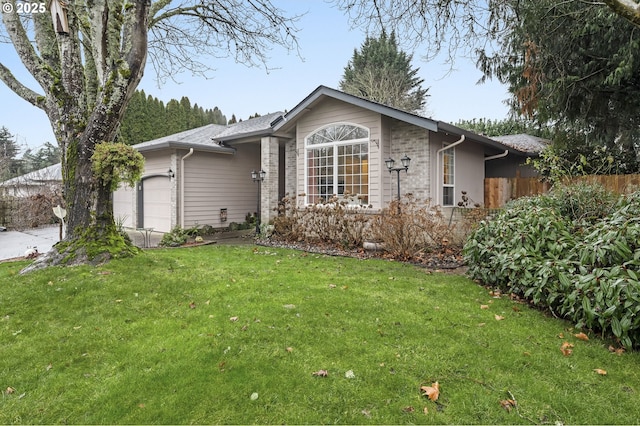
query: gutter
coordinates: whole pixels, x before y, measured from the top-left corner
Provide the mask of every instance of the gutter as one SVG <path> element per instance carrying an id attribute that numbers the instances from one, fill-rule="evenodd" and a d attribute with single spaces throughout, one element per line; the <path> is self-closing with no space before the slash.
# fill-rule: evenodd
<path id="1" fill-rule="evenodd" d="M 505 150 L 503 153 L 487 157 L 484 158 L 484 162 L 492 160 L 506 157 L 509 154 L 509 150 Z"/>
<path id="2" fill-rule="evenodd" d="M 443 151 L 454 147 L 460 144 L 466 140 L 465 135 L 461 135 L 461 138 L 457 141 L 440 149 L 436 153 L 436 174 L 437 172 L 436 179 L 436 202 L 442 206 L 440 198 L 440 190 L 441 186 L 440 184 L 440 180 L 442 176 L 440 173 L 440 155 Z"/>
<path id="3" fill-rule="evenodd" d="M 190 157 L 194 153 L 194 149 L 190 148 L 189 152 L 181 158 L 180 175 L 180 218 L 181 228 L 185 229 L 184 228 L 185 223 L 184 218 L 185 205 L 184 200 L 185 188 L 184 190 L 185 173 L 184 164 L 186 159 Z"/>

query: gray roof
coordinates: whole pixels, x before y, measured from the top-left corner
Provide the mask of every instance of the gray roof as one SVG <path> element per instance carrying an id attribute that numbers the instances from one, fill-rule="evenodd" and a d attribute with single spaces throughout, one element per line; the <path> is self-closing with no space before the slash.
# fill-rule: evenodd
<path id="1" fill-rule="evenodd" d="M 295 119 L 308 112 L 319 99 L 326 97 L 337 99 L 381 114 L 431 131 L 463 136 L 468 140 L 472 140 L 492 149 L 502 151 L 507 150 L 512 154 L 523 156 L 529 155 L 532 151 L 526 151 L 523 147 L 504 144 L 495 138 L 489 138 L 444 122 L 421 116 L 382 104 L 321 85 L 290 111 L 281 117 L 274 120 L 273 125 L 274 133 L 286 134 L 294 123 Z"/>
<path id="2" fill-rule="evenodd" d="M 263 136 L 272 133 L 272 123 L 283 115 L 283 112 L 274 112 L 276 113 L 271 113 L 227 126 L 225 130 L 216 135 L 215 139 L 219 141 L 228 141 L 258 136 Z"/>
<path id="3" fill-rule="evenodd" d="M 546 146 L 550 144 L 550 141 L 542 138 L 526 134 L 515 134 L 513 135 L 498 136 L 490 137 L 493 139 L 501 143 L 517 150 L 529 153 L 540 153 Z"/>
<path id="4" fill-rule="evenodd" d="M 0 186 L 27 185 L 42 185 L 54 182 L 62 182 L 61 165 L 62 164 L 58 163 L 39 170 L 33 171 L 29 173 L 0 182 Z"/>
<path id="5" fill-rule="evenodd" d="M 213 140 L 216 135 L 227 129 L 227 126 L 214 124 L 207 125 L 174 134 L 134 145 L 133 147 L 141 152 L 170 148 L 193 148 L 197 150 L 202 151 L 225 153 L 234 153 L 233 148 L 226 147 Z"/>

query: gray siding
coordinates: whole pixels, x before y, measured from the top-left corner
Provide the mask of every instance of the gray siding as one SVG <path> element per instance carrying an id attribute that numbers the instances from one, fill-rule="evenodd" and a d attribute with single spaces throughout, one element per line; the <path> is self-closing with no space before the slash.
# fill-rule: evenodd
<path id="1" fill-rule="evenodd" d="M 237 151 L 235 155 L 226 155 L 200 152 L 196 152 L 185 160 L 184 223 L 185 229 L 197 225 L 210 225 L 217 228 L 227 226 L 232 222 L 243 223 L 247 213 L 256 211 L 258 191 L 257 185 L 251 181 L 251 171 L 260 167 L 260 149 L 258 144 L 242 144 L 237 146 Z M 227 209 L 227 222 L 222 222 L 220 218 L 220 211 L 223 207 Z M 180 158 L 187 153 L 181 153 Z"/>
<path id="2" fill-rule="evenodd" d="M 322 127 L 334 123 L 351 123 L 369 128 L 370 133 L 369 156 L 369 203 L 378 210 L 382 204 L 382 192 L 381 181 L 374 178 L 380 175 L 381 168 L 384 164 L 382 154 L 379 147 L 382 136 L 382 120 L 380 114 L 370 111 L 333 99 L 326 99 L 298 120 L 297 127 L 296 146 L 297 182 L 296 195 L 305 192 L 305 149 L 304 140 L 309 134 Z M 300 206 L 304 203 L 304 197 L 299 197 L 298 202 Z"/>

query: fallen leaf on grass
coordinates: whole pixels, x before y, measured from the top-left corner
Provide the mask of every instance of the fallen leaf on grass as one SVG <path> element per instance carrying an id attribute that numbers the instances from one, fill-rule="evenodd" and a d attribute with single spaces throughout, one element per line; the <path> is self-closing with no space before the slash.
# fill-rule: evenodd
<path id="1" fill-rule="evenodd" d="M 15 389 L 11 387 L 7 387 L 6 391 L 4 392 L 7 394 L 13 394 L 15 391 Z"/>
<path id="2" fill-rule="evenodd" d="M 292 353 L 293 352 L 293 348 L 291 347 L 287 347 L 286 350 L 288 353 Z"/>
<path id="3" fill-rule="evenodd" d="M 497 314 L 493 317 L 498 321 L 500 321 L 505 319 L 505 317 L 500 315 L 497 315 Z"/>
<path id="4" fill-rule="evenodd" d="M 423 409 L 423 414 L 427 415 L 428 413 L 428 407 L 425 406 Z"/>
<path id="5" fill-rule="evenodd" d="M 420 389 L 424 394 L 426 396 L 432 401 L 436 401 L 438 399 L 439 395 L 439 384 L 440 383 L 436 382 L 429 386 L 422 386 Z"/>
<path id="6" fill-rule="evenodd" d="M 196 306 L 195 302 L 191 302 L 189 305 L 190 310 L 191 309 L 195 309 L 196 307 Z"/>
<path id="7" fill-rule="evenodd" d="M 607 374 L 606 370 L 601 369 L 597 368 L 598 369 L 594 369 L 593 371 L 600 375 L 607 375 Z"/>
<path id="8" fill-rule="evenodd" d="M 570 356 L 572 353 L 572 349 L 574 346 L 574 345 L 570 343 L 565 341 L 561 346 L 561 348 L 560 349 L 564 356 Z"/>
<path id="9" fill-rule="evenodd" d="M 415 408 L 411 406 L 407 406 L 402 409 L 403 412 L 410 413 L 415 412 Z"/>
<path id="10" fill-rule="evenodd" d="M 230 317 L 229 319 L 231 322 L 235 322 L 238 321 L 239 317 L 237 316 L 232 316 L 234 317 Z"/>
<path id="11" fill-rule="evenodd" d="M 255 392 L 251 394 L 250 399 L 253 401 L 257 400 L 259 396 L 260 395 L 256 392 Z"/>
<path id="12" fill-rule="evenodd" d="M 584 334 L 586 333 L 581 332 L 574 335 L 577 339 L 584 341 L 588 341 L 589 339 L 588 335 Z"/>
<path id="13" fill-rule="evenodd" d="M 609 351 L 618 355 L 622 355 L 625 351 L 625 349 L 620 347 L 621 348 L 615 348 L 614 346 L 610 345 L 608 348 Z"/>
<path id="14" fill-rule="evenodd" d="M 323 377 L 327 377 L 328 375 L 328 371 L 322 369 L 312 373 L 313 376 Z"/>
<path id="15" fill-rule="evenodd" d="M 351 370 L 347 370 L 349 371 L 345 372 L 345 377 L 349 379 L 355 378 L 355 375 L 353 371 Z"/>
<path id="16" fill-rule="evenodd" d="M 489 309 L 489 305 L 480 305 L 480 309 L 486 310 L 484 309 Z"/>
<path id="17" fill-rule="evenodd" d="M 48 371 L 52 369 L 53 367 L 51 363 L 49 363 L 46 368 L 46 371 Z"/>
<path id="18" fill-rule="evenodd" d="M 505 400 L 501 400 L 500 403 L 501 407 L 505 409 L 506 411 L 511 412 L 512 408 L 516 407 L 517 404 L 515 400 L 511 399 L 507 399 Z"/>

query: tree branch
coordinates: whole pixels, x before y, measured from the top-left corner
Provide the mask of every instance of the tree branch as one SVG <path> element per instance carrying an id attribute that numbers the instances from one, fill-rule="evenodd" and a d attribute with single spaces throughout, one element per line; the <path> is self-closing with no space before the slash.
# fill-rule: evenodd
<path id="1" fill-rule="evenodd" d="M 603 0 L 615 13 L 623 17 L 629 21 L 635 26 L 640 27 L 640 4 L 633 0 Z"/>
<path id="2" fill-rule="evenodd" d="M 39 108 L 44 109 L 45 105 L 44 98 L 45 97 L 25 86 L 15 78 L 15 77 L 7 67 L 0 63 L 0 80 L 10 89 L 19 96 L 31 104 Z"/>

